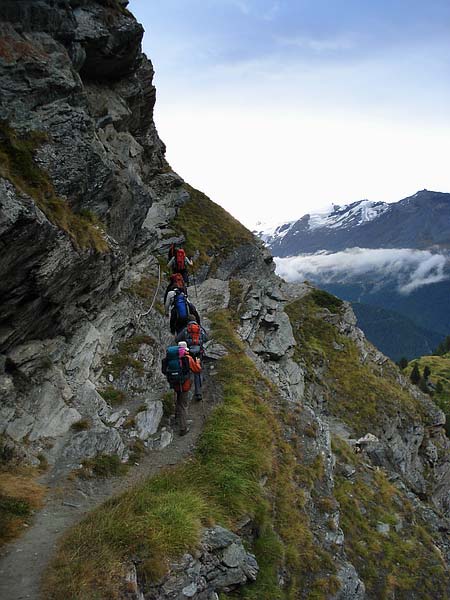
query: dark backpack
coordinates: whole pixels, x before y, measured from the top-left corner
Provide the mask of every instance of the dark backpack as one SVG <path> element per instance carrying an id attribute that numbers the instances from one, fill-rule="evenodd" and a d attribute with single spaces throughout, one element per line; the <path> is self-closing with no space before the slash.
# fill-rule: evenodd
<path id="1" fill-rule="evenodd" d="M 185 257 L 186 257 L 184 249 L 178 249 L 176 252 L 175 259 L 176 267 L 179 273 L 180 272 L 184 270 L 185 270 Z"/>
<path id="2" fill-rule="evenodd" d="M 189 312 L 188 309 L 188 305 L 186 297 L 184 293 L 180 290 L 176 290 L 176 295 L 174 301 L 174 307 L 176 314 L 178 320 L 187 320 Z"/>
<path id="3" fill-rule="evenodd" d="M 189 378 L 190 374 L 189 364 L 187 356 L 180 356 L 180 352 L 181 348 L 178 346 L 169 346 L 166 351 L 166 356 L 162 361 L 162 372 L 166 377 L 171 387 L 180 386 Z"/>

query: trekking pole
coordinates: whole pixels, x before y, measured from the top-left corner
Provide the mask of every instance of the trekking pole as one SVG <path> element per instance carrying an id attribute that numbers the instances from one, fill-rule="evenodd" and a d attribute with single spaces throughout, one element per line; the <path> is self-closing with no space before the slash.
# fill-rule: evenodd
<path id="1" fill-rule="evenodd" d="M 196 300 L 198 300 L 198 298 L 196 282 L 194 269 L 193 268 L 192 275 L 194 283 L 194 288 L 195 292 Z"/>
<path id="2" fill-rule="evenodd" d="M 143 317 L 148 315 L 151 311 L 153 307 L 160 287 L 161 279 L 161 268 L 159 262 L 158 265 L 158 282 L 156 290 L 151 304 L 149 309 L 145 312 L 138 315 L 138 320 L 139 320 Z"/>

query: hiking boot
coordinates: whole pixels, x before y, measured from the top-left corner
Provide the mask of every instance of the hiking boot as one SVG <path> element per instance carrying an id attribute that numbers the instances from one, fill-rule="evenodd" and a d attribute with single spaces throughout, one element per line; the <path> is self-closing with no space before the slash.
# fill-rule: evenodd
<path id="1" fill-rule="evenodd" d="M 201 393 L 197 393 L 199 394 L 195 394 L 195 400 L 197 401 L 201 401 L 203 398 Z"/>
<path id="2" fill-rule="evenodd" d="M 181 436 L 185 436 L 188 432 L 189 434 L 190 428 L 191 427 L 187 427 L 183 429 L 180 429 L 179 434 Z"/>

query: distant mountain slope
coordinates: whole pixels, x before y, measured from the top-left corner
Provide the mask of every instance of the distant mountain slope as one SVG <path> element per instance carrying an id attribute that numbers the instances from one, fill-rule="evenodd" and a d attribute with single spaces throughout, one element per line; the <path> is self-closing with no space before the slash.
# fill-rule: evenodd
<path id="1" fill-rule="evenodd" d="M 278 226 L 275 231 L 259 232 L 260 237 L 265 241 L 275 256 L 282 257 L 314 252 L 322 250 L 337 251 L 352 247 L 375 248 L 409 248 L 422 249 L 436 246 L 443 248 L 450 248 L 450 194 L 423 190 L 412 196 L 391 204 L 363 200 L 341 207 L 335 205 L 330 212 L 323 214 L 306 214 L 298 220 Z"/>
<path id="2" fill-rule="evenodd" d="M 416 360 L 410 362 L 408 366 L 405 370 L 405 374 L 409 377 L 413 367 L 416 363 L 422 376 L 424 369 L 427 365 L 431 371 L 429 378 L 434 387 L 433 399 L 436 403 L 446 415 L 446 431 L 448 436 L 450 436 L 450 352 L 440 356 L 430 355 L 422 356 Z"/>
<path id="3" fill-rule="evenodd" d="M 368 339 L 382 351 L 396 361 L 404 356 L 409 359 L 432 353 L 441 341 L 443 336 L 439 333 L 419 327 L 410 319 L 404 317 L 397 312 L 366 304 L 358 303 L 353 303 L 352 306 L 358 321 L 358 325 L 365 333 Z"/>
<path id="4" fill-rule="evenodd" d="M 387 277 L 384 285 L 378 284 L 372 286 L 370 281 L 337 282 L 329 283 L 321 282 L 319 286 L 353 304 L 359 303 L 373 307 L 377 307 L 386 311 L 393 311 L 404 319 L 403 325 L 408 321 L 420 329 L 441 334 L 441 339 L 450 332 L 450 280 L 420 287 L 408 294 L 399 293 L 395 283 Z M 405 350 L 402 354 L 409 357 L 428 353 L 435 348 L 432 347 L 426 351 L 422 351 L 412 356 Z M 360 322 L 361 328 L 366 332 L 365 323 Z M 313 282 L 318 283 L 317 277 Z M 390 352 L 384 351 L 391 357 Z M 410 335 L 416 335 L 412 331 Z"/>

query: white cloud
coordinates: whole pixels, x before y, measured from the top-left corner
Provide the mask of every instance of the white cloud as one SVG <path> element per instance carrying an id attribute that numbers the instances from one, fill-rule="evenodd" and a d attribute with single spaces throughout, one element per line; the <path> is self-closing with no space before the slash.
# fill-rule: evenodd
<path id="1" fill-rule="evenodd" d="M 328 38 L 319 38 L 297 35 L 299 36 L 279 36 L 275 38 L 276 42 L 282 46 L 288 47 L 292 47 L 309 50 L 317 53 L 349 50 L 355 48 L 355 39 L 349 35 L 345 36 L 332 37 Z"/>
<path id="2" fill-rule="evenodd" d="M 169 100 L 156 103 L 157 128 L 167 147 L 168 161 L 189 182 L 203 191 L 248 226 L 253 227 L 258 220 L 272 223 L 298 219 L 307 212 L 316 213 L 333 203 L 345 204 L 365 198 L 390 202 L 399 200 L 424 188 L 445 192 L 450 191 L 448 160 L 450 153 L 450 127 L 364 119 L 354 114 L 323 114 L 299 103 L 298 111 L 275 104 L 271 107 L 257 107 L 242 89 L 236 92 L 242 105 L 224 104 L 221 98 L 210 94 L 205 98 L 198 98 L 197 103 L 173 104 Z"/>
<path id="3" fill-rule="evenodd" d="M 319 253 L 312 255 L 302 255 L 295 257 L 275 258 L 278 274 L 289 281 L 295 281 L 311 279 L 317 282 L 328 283 L 336 282 L 347 283 L 353 282 L 362 276 L 370 276 L 371 282 L 380 284 L 388 278 L 397 282 L 397 286 L 400 293 L 408 294 L 420 287 L 445 280 L 450 278 L 449 268 L 450 264 L 449 255 L 439 254 L 411 249 L 375 249 L 351 248 L 341 252 L 331 253 Z"/>

